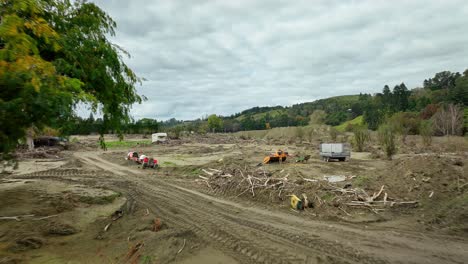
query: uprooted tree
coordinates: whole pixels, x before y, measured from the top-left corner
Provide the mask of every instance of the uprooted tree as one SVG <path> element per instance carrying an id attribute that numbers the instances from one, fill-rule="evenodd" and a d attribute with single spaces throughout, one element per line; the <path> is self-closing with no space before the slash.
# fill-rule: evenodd
<path id="1" fill-rule="evenodd" d="M 143 100 L 136 92 L 135 85 L 141 80 L 122 62 L 122 54 L 128 54 L 106 38 L 110 35 L 114 35 L 115 21 L 97 6 L 84 0 L 73 1 L 65 0 L 0 0 L 0 148 L 1 158 L 7 158 L 10 151 L 15 148 L 19 140 L 26 136 L 26 131 L 32 127 L 41 128 L 45 126 L 62 127 L 74 114 L 73 108 L 80 102 L 87 104 L 95 112 L 99 108 L 103 115 L 103 123 L 100 130 L 101 136 L 111 125 L 117 132 L 122 121 L 128 120 L 130 105 Z"/>
<path id="2" fill-rule="evenodd" d="M 432 118 L 433 128 L 436 135 L 444 135 L 442 136 L 451 135 L 463 135 L 464 118 L 463 107 L 452 104 L 448 104 L 438 110 L 436 114 Z"/>

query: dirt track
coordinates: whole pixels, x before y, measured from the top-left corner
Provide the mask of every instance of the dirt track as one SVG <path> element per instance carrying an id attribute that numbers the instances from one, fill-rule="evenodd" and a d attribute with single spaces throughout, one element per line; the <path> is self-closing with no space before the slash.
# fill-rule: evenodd
<path id="1" fill-rule="evenodd" d="M 305 220 L 294 213 L 274 212 L 260 208 L 248 207 L 230 201 L 222 200 L 191 190 L 177 186 L 155 176 L 151 176 L 148 172 L 118 165 L 100 158 L 96 152 L 75 152 L 75 157 L 87 164 L 113 173 L 107 180 L 110 188 L 115 189 L 139 203 L 143 208 L 147 208 L 158 215 L 171 227 L 194 233 L 198 239 L 235 259 L 240 263 L 464 263 L 468 260 L 467 241 L 447 236 L 431 235 L 392 229 L 379 229 L 362 226 Z M 219 259 L 220 263 L 228 262 L 225 260 Z"/>

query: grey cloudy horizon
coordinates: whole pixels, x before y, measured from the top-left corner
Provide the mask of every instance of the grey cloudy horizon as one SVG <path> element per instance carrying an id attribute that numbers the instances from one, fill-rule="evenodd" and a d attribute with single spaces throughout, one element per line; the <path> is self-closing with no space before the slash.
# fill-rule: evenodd
<path id="1" fill-rule="evenodd" d="M 423 80 L 443 70 L 463 72 L 468 66 L 468 35 L 465 28 L 468 23 L 468 1 L 456 0 L 438 1 L 322 0 L 318 1 L 248 0 L 199 0 L 134 0 L 130 1 L 112 0 L 93 0 L 117 22 L 116 36 L 110 40 L 126 49 L 132 56 L 124 61 L 141 77 L 146 79 L 137 91 L 148 98 L 144 103 L 133 106 L 132 114 L 137 120 L 144 117 L 162 120 L 173 118 L 184 120 L 196 119 L 209 114 L 230 115 L 255 106 L 290 105 L 340 95 L 380 92 L 386 83 L 391 87 L 404 81 L 410 88 L 421 86 Z"/>

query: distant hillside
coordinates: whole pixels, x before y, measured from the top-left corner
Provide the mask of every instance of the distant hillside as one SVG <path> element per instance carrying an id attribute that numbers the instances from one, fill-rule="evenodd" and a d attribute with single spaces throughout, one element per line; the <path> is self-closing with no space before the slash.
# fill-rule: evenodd
<path id="1" fill-rule="evenodd" d="M 125 133 L 143 133 L 160 130 L 171 131 L 176 135 L 183 131 L 193 131 L 204 133 L 208 131 L 221 132 L 232 132 L 254 130 L 269 130 L 273 128 L 298 126 L 319 125 L 323 124 L 336 127 L 339 131 L 350 130 L 353 126 L 365 125 L 372 130 L 376 130 L 380 126 L 390 121 L 414 134 L 419 132 L 422 125 L 428 129 L 434 129 L 433 135 L 447 135 L 447 131 L 441 128 L 445 127 L 444 121 L 453 116 L 457 117 L 459 121 L 450 133 L 459 135 L 468 132 L 468 68 L 463 74 L 446 71 L 436 73 L 434 77 L 424 80 L 423 87 L 408 89 L 404 83 L 397 84 L 391 89 L 389 85 L 384 85 L 381 93 L 338 96 L 289 106 L 278 106 L 254 107 L 229 116 L 218 116 L 214 114 L 209 117 L 194 120 L 184 121 L 173 119 L 163 121 L 147 118 L 124 123 L 120 129 Z M 86 118 L 77 117 L 73 120 L 68 133 L 83 134 L 96 133 L 103 124 L 103 120 L 99 118 L 95 120 L 93 116 Z M 437 112 L 437 125 L 429 126 Z M 465 124 L 462 118 L 458 118 L 459 113 L 464 113 Z M 453 110 L 448 111 L 448 107 Z"/>
<path id="2" fill-rule="evenodd" d="M 310 122 L 310 115 L 317 110 L 324 112 L 324 118 L 323 123 L 335 126 L 352 119 L 362 114 L 361 108 L 359 103 L 360 95 L 344 95 L 318 100 L 311 102 L 297 104 L 290 106 L 254 107 L 228 117 L 223 117 L 224 123 L 224 130 L 227 132 L 233 132 L 241 130 L 259 130 L 277 127 L 300 126 L 307 126 Z"/>
<path id="3" fill-rule="evenodd" d="M 313 111 L 318 110 L 323 110 L 328 113 L 332 113 L 342 111 L 347 112 L 359 99 L 359 95 L 346 95 L 342 96 L 339 96 L 322 99 L 311 102 L 302 103 L 293 105 L 288 107 L 279 106 L 269 107 L 255 107 L 245 110 L 240 113 L 233 115 L 227 118 L 232 118 L 240 121 L 246 118 L 246 116 L 249 116 L 256 120 L 261 119 L 268 115 L 271 117 L 276 117 L 282 114 L 292 114 L 301 116 L 306 117 L 313 113 Z"/>
<path id="4" fill-rule="evenodd" d="M 364 125 L 364 123 L 365 123 L 362 115 L 350 120 L 349 120 L 337 126 L 335 126 L 336 130 L 340 132 L 345 132 L 348 128 L 349 127 Z"/>
<path id="5" fill-rule="evenodd" d="M 263 110 L 263 111 L 252 114 L 251 113 L 245 114 L 245 113 L 240 115 L 235 118 L 235 120 L 242 121 L 246 116 L 250 115 L 253 119 L 258 120 L 264 118 L 268 115 L 269 116 L 274 118 L 286 112 L 286 110 L 284 107 L 280 106 L 277 108 L 272 110 L 264 109 Z"/>

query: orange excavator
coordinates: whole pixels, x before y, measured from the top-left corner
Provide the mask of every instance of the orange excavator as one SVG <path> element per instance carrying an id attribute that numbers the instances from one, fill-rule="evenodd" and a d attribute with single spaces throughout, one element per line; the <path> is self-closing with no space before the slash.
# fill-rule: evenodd
<path id="1" fill-rule="evenodd" d="M 284 162 L 289 155 L 288 152 L 283 151 L 281 150 L 277 150 L 277 151 L 273 153 L 268 156 L 267 156 L 263 159 L 263 163 L 266 164 L 276 162 Z"/>

